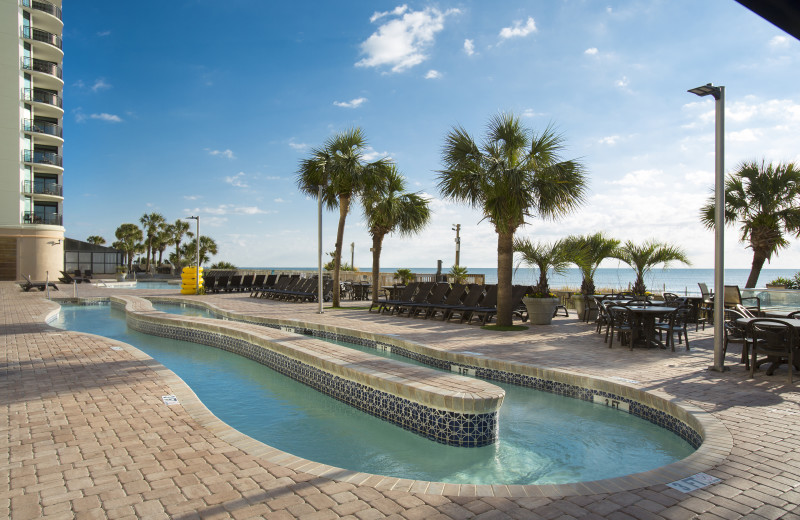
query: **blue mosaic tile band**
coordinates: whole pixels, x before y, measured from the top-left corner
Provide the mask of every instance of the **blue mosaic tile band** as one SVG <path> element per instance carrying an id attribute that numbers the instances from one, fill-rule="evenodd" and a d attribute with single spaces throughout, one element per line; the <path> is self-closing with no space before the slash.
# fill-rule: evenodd
<path id="1" fill-rule="evenodd" d="M 683 421 L 665 412 L 628 398 L 607 392 L 549 380 L 532 376 L 505 371 L 489 369 L 471 365 L 465 365 L 444 360 L 423 354 L 392 344 L 338 333 L 300 327 L 285 326 L 253 320 L 227 318 L 229 320 L 258 325 L 321 338 L 351 343 L 377 349 L 391 347 L 391 352 L 450 372 L 454 366 L 471 369 L 478 378 L 533 388 L 538 390 L 592 402 L 595 395 L 612 399 L 629 404 L 630 413 L 670 431 L 683 439 L 696 449 L 702 444 L 702 436 Z M 194 304 L 195 308 L 208 309 L 204 306 Z"/>
<path id="2" fill-rule="evenodd" d="M 207 345 L 232 352 L 262 364 L 349 405 L 434 441 L 452 446 L 469 447 L 485 446 L 496 442 L 498 433 L 497 412 L 482 414 L 466 414 L 433 408 L 335 375 L 255 344 L 222 334 L 146 321 L 128 313 L 127 322 L 132 329 L 148 334 Z"/>

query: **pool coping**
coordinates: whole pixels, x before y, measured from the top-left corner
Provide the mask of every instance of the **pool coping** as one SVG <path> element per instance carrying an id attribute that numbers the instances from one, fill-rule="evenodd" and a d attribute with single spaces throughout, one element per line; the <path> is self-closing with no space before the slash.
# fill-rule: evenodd
<path id="1" fill-rule="evenodd" d="M 232 320 L 241 319 L 246 322 L 291 327 L 310 327 L 328 332 L 403 344 L 432 352 L 444 357 L 454 357 L 457 361 L 466 365 L 503 367 L 528 371 L 572 384 L 580 382 L 611 393 L 624 395 L 628 399 L 639 398 L 650 406 L 657 405 L 684 417 L 695 426 L 702 439 L 702 443 L 695 452 L 680 461 L 644 472 L 601 480 L 565 484 L 491 485 L 457 484 L 405 479 L 352 471 L 301 458 L 258 441 L 232 428 L 211 413 L 188 386 L 179 377 L 135 347 L 130 346 L 141 359 L 146 359 L 158 366 L 158 374 L 165 378 L 186 411 L 201 425 L 225 441 L 249 454 L 288 468 L 333 480 L 360 485 L 369 485 L 381 490 L 393 490 L 451 496 L 482 497 L 518 497 L 551 498 L 626 491 L 661 484 L 667 484 L 713 468 L 723 462 L 731 452 L 734 439 L 722 422 L 710 413 L 680 399 L 652 390 L 646 391 L 606 378 L 544 368 L 463 353 L 453 354 L 437 350 L 419 343 L 404 340 L 396 335 L 382 335 L 329 325 L 290 320 L 261 317 L 227 311 L 211 303 L 170 296 L 147 296 L 146 300 L 189 305 L 210 309 Z M 53 301 L 85 303 L 111 301 L 111 296 L 83 298 L 65 298 Z M 56 310 L 48 316 L 48 320 L 58 314 Z"/>

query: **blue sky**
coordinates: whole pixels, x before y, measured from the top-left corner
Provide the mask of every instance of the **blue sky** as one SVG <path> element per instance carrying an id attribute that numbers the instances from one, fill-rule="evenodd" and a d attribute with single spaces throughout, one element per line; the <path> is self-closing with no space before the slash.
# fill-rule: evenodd
<path id="1" fill-rule="evenodd" d="M 102 235 L 111 243 L 116 227 L 155 210 L 170 220 L 200 214 L 202 232 L 215 238 L 221 251 L 213 260 L 228 260 L 240 266 L 316 266 L 316 202 L 300 194 L 294 185 L 298 163 L 331 135 L 354 126 L 362 127 L 370 143 L 368 158 L 391 157 L 408 180 L 409 187 L 430 197 L 434 220 L 421 235 L 406 240 L 392 235 L 384 240 L 383 267 L 435 267 L 438 258 L 448 267 L 454 260 L 454 223 L 462 224 L 462 266 L 496 268 L 496 234 L 476 211 L 442 200 L 435 187 L 444 135 L 458 123 L 479 139 L 489 118 L 499 112 L 515 112 L 532 129 L 541 130 L 551 122 L 565 135 L 568 156 L 581 158 L 589 173 L 590 191 L 584 208 L 559 222 L 533 220 L 517 234 L 549 241 L 571 234 L 602 231 L 621 240 L 657 238 L 684 246 L 695 267 L 713 267 L 713 234 L 698 223 L 698 209 L 712 192 L 714 165 L 714 103 L 710 97 L 698 98 L 685 90 L 709 82 L 726 86 L 726 171 L 747 159 L 800 162 L 800 43 L 732 0 L 597 1 L 407 2 L 364 1 L 291 3 L 254 0 L 180 0 L 158 4 L 106 2 L 66 2 L 64 10 L 65 134 L 65 224 L 69 238 Z M 348 218 L 344 243 L 355 242 L 355 264 L 364 270 L 371 266 L 370 241 L 358 205 Z M 752 259 L 735 229 L 727 228 L 726 268 L 748 268 Z M 800 268 L 798 240 L 765 267 Z M 333 251 L 338 212 L 324 213 L 324 250 Z"/>

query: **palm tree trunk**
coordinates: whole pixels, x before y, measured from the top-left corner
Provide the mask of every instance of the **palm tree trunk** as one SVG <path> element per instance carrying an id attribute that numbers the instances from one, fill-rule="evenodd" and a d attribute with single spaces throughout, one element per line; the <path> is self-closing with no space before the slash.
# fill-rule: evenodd
<path id="1" fill-rule="evenodd" d="M 767 257 L 763 251 L 754 248 L 754 254 L 750 273 L 746 282 L 745 288 L 755 288 L 762 269 Z"/>
<path id="2" fill-rule="evenodd" d="M 512 326 L 512 304 L 511 300 L 512 284 L 513 254 L 513 232 L 498 232 L 498 268 L 497 272 L 498 280 L 497 311 L 497 326 Z"/>
<path id="3" fill-rule="evenodd" d="M 146 266 L 146 270 L 149 274 L 150 263 L 151 251 L 151 239 L 148 239 L 147 251 Z"/>
<path id="4" fill-rule="evenodd" d="M 343 237 L 346 218 L 349 210 L 350 194 L 339 194 L 339 204 L 340 216 L 338 224 L 334 259 L 333 282 L 334 287 L 332 304 L 334 308 L 340 306 L 340 276 L 341 256 L 343 241 Z"/>
<path id="5" fill-rule="evenodd" d="M 373 235 L 372 246 L 373 257 L 372 270 L 372 302 L 377 304 L 378 300 L 379 279 L 380 267 L 380 257 L 382 246 L 383 235 L 377 233 Z"/>
<path id="6" fill-rule="evenodd" d="M 175 272 L 173 274 L 178 275 L 181 271 L 182 265 L 180 261 L 180 246 L 181 242 L 177 240 L 176 245 L 176 264 L 178 265 L 173 266 Z"/>

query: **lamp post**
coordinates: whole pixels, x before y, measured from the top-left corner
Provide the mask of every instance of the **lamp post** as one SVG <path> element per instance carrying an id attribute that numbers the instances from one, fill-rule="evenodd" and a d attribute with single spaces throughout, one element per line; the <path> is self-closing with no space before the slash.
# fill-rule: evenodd
<path id="1" fill-rule="evenodd" d="M 454 224 L 452 230 L 456 231 L 456 235 L 455 242 L 456 246 L 455 255 L 455 265 L 458 266 L 460 265 L 460 230 L 461 224 Z"/>
<path id="2" fill-rule="evenodd" d="M 322 251 L 322 209 L 323 185 L 319 185 L 318 188 L 318 299 L 319 307 L 318 314 L 324 314 L 323 303 L 324 296 L 323 293 L 323 274 Z M 334 290 L 338 290 L 338 288 L 334 288 Z"/>
<path id="3" fill-rule="evenodd" d="M 199 279 L 200 257 L 200 244 L 199 221 L 200 216 L 189 216 L 191 217 L 186 217 L 187 221 L 192 219 L 196 220 L 196 280 L 196 294 L 199 294 Z"/>
<path id="4" fill-rule="evenodd" d="M 715 100 L 715 212 L 714 216 L 715 228 L 714 313 L 714 365 L 708 369 L 721 372 L 725 371 L 723 349 L 724 295 L 724 207 L 725 203 L 724 180 L 724 112 L 725 86 L 714 86 L 710 83 L 687 91 L 701 97 L 711 95 Z"/>

